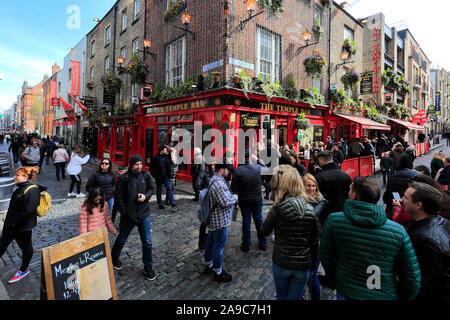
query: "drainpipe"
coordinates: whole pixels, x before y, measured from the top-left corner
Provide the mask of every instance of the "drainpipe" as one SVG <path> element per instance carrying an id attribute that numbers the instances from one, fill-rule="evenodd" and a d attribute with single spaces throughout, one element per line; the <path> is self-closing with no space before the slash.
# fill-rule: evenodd
<path id="1" fill-rule="evenodd" d="M 331 81 L 330 82 L 331 72 L 331 28 L 332 20 L 331 16 L 332 12 L 332 7 L 333 5 L 332 0 L 330 6 L 328 9 L 329 13 L 329 17 L 328 22 L 329 22 L 328 29 L 328 69 L 327 74 L 328 78 L 327 83 L 327 87 L 326 92 L 328 93 L 327 98 L 326 100 L 329 102 L 330 91 L 330 87 Z"/>

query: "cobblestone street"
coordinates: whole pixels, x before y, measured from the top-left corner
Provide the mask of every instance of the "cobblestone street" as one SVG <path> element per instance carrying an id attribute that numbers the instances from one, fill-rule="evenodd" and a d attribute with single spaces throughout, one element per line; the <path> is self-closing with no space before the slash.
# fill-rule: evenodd
<path id="1" fill-rule="evenodd" d="M 175 189 L 175 199 L 178 206 L 174 209 L 158 209 L 155 195 L 150 199 L 154 270 L 157 277 L 155 281 L 147 281 L 143 274 L 142 253 L 139 235 L 136 228 L 131 234 L 122 252 L 121 259 L 125 268 L 115 274 L 118 297 L 122 300 L 166 300 L 191 299 L 195 300 L 234 299 L 274 300 L 275 289 L 272 274 L 272 257 L 273 242 L 269 240 L 267 251 L 261 251 L 257 244 L 256 230 L 252 224 L 252 246 L 249 253 L 243 253 L 239 248 L 241 240 L 241 215 L 232 223 L 223 258 L 224 268 L 232 274 L 233 282 L 221 284 L 212 281 L 211 277 L 202 274 L 203 251 L 197 249 L 199 223 L 191 193 L 190 184 L 179 182 Z M 35 253 L 30 266 L 31 274 L 16 284 L 10 285 L 6 282 L 17 270 L 21 261 L 21 251 L 15 242 L 9 247 L 7 252 L 0 260 L 0 281 L 6 289 L 7 294 L 11 300 L 39 300 L 41 263 L 40 249 L 69 239 L 78 235 L 78 221 L 82 199 L 67 198 L 70 182 L 69 178 L 56 183 L 54 165 L 44 165 L 42 172 L 38 178 L 38 183 L 46 186 L 53 199 L 52 208 L 46 216 L 38 219 L 38 225 L 33 231 L 33 242 Z M 94 171 L 96 166 L 92 164 L 84 166 L 82 174 L 82 193 L 84 190 L 88 175 Z M 428 166 L 436 148 L 429 154 L 416 159 L 415 165 L 424 164 Z M 332 290 L 324 289 L 323 299 L 332 299 Z M 264 202 L 263 218 L 270 208 L 270 201 Z M 440 147 L 445 153 L 450 154 L 450 147 Z M 381 174 L 376 174 L 378 180 L 382 186 Z M 110 234 L 110 246 L 116 238 Z M 118 218 L 115 225 L 118 229 Z M 5 149 L 6 143 L 0 148 Z"/>

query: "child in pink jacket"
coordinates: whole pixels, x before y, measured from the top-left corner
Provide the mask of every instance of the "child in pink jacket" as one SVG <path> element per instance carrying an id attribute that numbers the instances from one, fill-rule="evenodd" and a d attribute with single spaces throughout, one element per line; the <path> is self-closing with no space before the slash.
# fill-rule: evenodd
<path id="1" fill-rule="evenodd" d="M 102 188 L 96 187 L 91 190 L 87 199 L 83 203 L 81 207 L 82 209 L 80 216 L 80 235 L 87 233 L 100 228 L 106 227 L 111 234 L 116 235 L 117 231 L 114 226 L 111 220 L 109 212 L 109 208 L 107 203 L 104 199 L 104 194 Z"/>

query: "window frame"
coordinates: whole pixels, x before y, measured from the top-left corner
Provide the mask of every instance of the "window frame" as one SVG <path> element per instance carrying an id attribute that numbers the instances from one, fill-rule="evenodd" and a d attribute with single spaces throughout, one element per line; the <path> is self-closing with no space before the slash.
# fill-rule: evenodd
<path id="1" fill-rule="evenodd" d="M 136 53 L 137 55 L 139 48 L 139 37 L 138 37 L 132 40 L 132 53 Z M 137 48 L 136 46 L 135 44 L 137 44 Z"/>
<path id="2" fill-rule="evenodd" d="M 138 19 L 140 15 L 140 0 L 134 0 L 134 6 L 133 17 L 134 21 Z"/>
<path id="3" fill-rule="evenodd" d="M 109 25 L 105 27 L 105 37 L 104 35 L 105 46 L 109 45 L 111 42 L 111 34 L 112 36 L 111 29 L 111 25 Z M 109 38 L 108 36 L 109 34 Z"/>
<path id="4" fill-rule="evenodd" d="M 184 36 L 177 39 L 166 45 L 165 60 L 165 67 L 166 79 L 165 84 L 177 89 L 181 83 L 185 81 L 186 55 L 187 54 L 186 47 L 186 37 Z M 175 55 L 181 54 L 181 65 L 174 66 Z M 174 69 L 181 67 L 181 75 L 176 77 L 173 74 Z M 181 42 L 181 53 L 174 51 L 179 42 Z"/>
<path id="5" fill-rule="evenodd" d="M 104 70 L 106 74 L 109 70 L 111 66 L 110 61 L 110 57 L 108 56 L 106 56 L 104 60 Z"/>
<path id="6" fill-rule="evenodd" d="M 355 41 L 355 30 L 354 30 L 350 27 L 345 24 L 344 25 L 344 40 L 348 38 L 349 40 L 350 38 L 350 42 Z M 347 37 L 346 35 L 346 31 L 349 30 L 351 35 L 351 37 Z"/>
<path id="7" fill-rule="evenodd" d="M 128 14 L 127 9 L 123 9 L 125 10 L 122 10 L 121 27 L 121 32 L 122 32 L 126 30 L 127 30 L 128 20 Z"/>
<path id="8" fill-rule="evenodd" d="M 267 75 L 266 73 L 261 72 L 261 60 L 265 60 L 271 64 L 270 71 L 269 75 L 271 83 L 274 83 L 276 79 L 280 84 L 282 77 L 282 36 L 279 34 L 271 30 L 260 25 L 257 25 L 256 29 L 255 44 L 255 57 L 256 61 L 255 65 L 256 69 L 256 77 L 259 77 L 260 74 Z M 261 58 L 261 34 L 263 33 L 270 36 L 271 46 L 271 61 Z M 263 77 L 263 82 L 265 82 L 267 78 Z"/>
<path id="9" fill-rule="evenodd" d="M 91 51 L 90 49 L 91 53 L 91 59 L 95 54 L 96 48 L 95 43 L 95 39 L 92 39 L 91 42 L 91 49 L 90 47 Z"/>

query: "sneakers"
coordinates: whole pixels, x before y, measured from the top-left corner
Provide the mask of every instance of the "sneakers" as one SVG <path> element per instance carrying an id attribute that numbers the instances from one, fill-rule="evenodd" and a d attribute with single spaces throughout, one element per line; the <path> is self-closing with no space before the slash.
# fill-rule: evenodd
<path id="1" fill-rule="evenodd" d="M 117 261 L 113 261 L 113 268 L 117 270 L 121 270 L 123 268 L 122 264 L 120 260 L 115 260 Z"/>
<path id="2" fill-rule="evenodd" d="M 78 194 L 77 193 L 76 198 L 82 198 L 86 197 L 86 195 L 82 193 Z"/>
<path id="3" fill-rule="evenodd" d="M 153 270 L 151 269 L 153 268 L 144 268 L 144 274 L 147 278 L 148 280 L 152 281 L 156 279 L 156 276 Z"/>
<path id="4" fill-rule="evenodd" d="M 75 193 L 69 193 L 68 192 L 67 197 L 75 197 L 78 195 Z"/>
<path id="5" fill-rule="evenodd" d="M 159 209 L 165 209 L 165 206 L 161 204 L 158 204 Z"/>
<path id="6" fill-rule="evenodd" d="M 229 282 L 233 279 L 232 278 L 231 274 L 227 273 L 226 271 L 222 269 L 222 271 L 219 275 L 215 273 L 213 277 L 213 281 L 220 282 Z"/>
<path id="7" fill-rule="evenodd" d="M 212 267 L 206 265 L 205 264 L 204 269 L 202 273 L 205 275 L 209 275 L 215 273 L 212 269 Z"/>
<path id="8" fill-rule="evenodd" d="M 23 271 L 18 271 L 9 281 L 8 279 L 8 283 L 12 284 L 13 283 L 17 282 L 24 278 L 24 277 L 30 273 L 30 269 L 28 268 L 26 271 L 22 272 Z"/>

